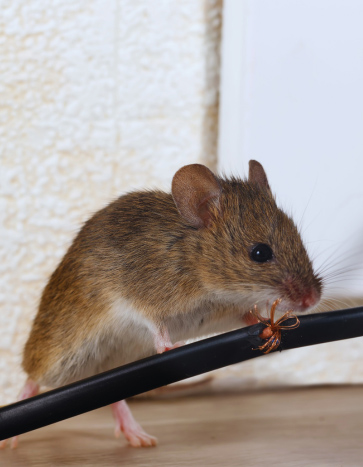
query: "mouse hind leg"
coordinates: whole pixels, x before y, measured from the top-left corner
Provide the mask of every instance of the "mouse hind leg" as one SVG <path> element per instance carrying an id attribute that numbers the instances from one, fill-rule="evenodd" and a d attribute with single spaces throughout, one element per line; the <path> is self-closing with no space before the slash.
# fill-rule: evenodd
<path id="1" fill-rule="evenodd" d="M 17 400 L 18 402 L 29 398 L 35 396 L 39 393 L 39 385 L 32 380 L 28 379 L 25 384 L 23 389 L 20 394 Z M 19 436 L 16 436 L 11 439 L 10 447 L 13 449 L 17 448 Z M 6 445 L 8 440 L 4 440 L 0 441 L 0 449 L 4 449 Z"/>
<path id="2" fill-rule="evenodd" d="M 157 443 L 157 439 L 144 431 L 140 425 L 134 418 L 125 400 L 122 400 L 111 405 L 112 412 L 116 421 L 115 436 L 119 437 L 121 431 L 132 447 L 146 447 L 155 446 Z M 154 329 L 153 335 L 154 347 L 157 353 L 161 353 L 179 347 L 185 343 L 183 342 L 179 342 L 172 344 L 167 327 L 166 326 L 162 326 Z"/>
<path id="3" fill-rule="evenodd" d="M 118 438 L 122 430 L 125 437 L 130 444 L 134 447 L 149 447 L 157 445 L 157 439 L 150 435 L 145 432 L 140 425 L 134 418 L 126 402 L 123 400 L 110 405 L 116 422 L 115 435 Z"/>
<path id="4" fill-rule="evenodd" d="M 119 437 L 121 431 L 123 432 L 125 437 L 132 447 L 149 447 L 157 445 L 157 439 L 144 431 L 140 425 L 134 418 L 125 400 L 122 400 L 111 405 L 112 412 L 116 421 L 115 436 Z M 154 340 L 154 345 L 158 354 L 178 347 L 184 344 L 183 342 L 178 342 L 172 345 L 168 331 L 166 327 L 161 327 L 161 329 L 155 332 L 153 336 Z"/>

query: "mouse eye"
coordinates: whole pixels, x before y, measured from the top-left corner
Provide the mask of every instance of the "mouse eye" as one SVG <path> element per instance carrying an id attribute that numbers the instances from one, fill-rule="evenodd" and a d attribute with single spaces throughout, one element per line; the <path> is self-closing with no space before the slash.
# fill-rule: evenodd
<path id="1" fill-rule="evenodd" d="M 250 257 L 253 261 L 261 263 L 270 261 L 273 257 L 273 253 L 271 248 L 267 245 L 262 243 L 259 243 L 253 247 L 250 253 Z"/>

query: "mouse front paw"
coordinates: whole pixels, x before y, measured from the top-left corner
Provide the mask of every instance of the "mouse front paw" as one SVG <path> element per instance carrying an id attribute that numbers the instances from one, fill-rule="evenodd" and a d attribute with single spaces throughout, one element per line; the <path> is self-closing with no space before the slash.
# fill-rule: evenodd
<path id="1" fill-rule="evenodd" d="M 185 344 L 184 343 L 183 341 L 179 341 L 173 344 L 172 345 L 171 340 L 168 331 L 165 327 L 162 327 L 159 332 L 155 332 L 154 338 L 154 342 L 156 350 L 157 353 L 160 354 L 165 352 L 179 347 Z"/>

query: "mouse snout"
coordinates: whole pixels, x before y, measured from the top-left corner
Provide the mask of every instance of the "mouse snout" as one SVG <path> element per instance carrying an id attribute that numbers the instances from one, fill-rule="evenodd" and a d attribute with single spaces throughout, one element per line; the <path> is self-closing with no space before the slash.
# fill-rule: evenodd
<path id="1" fill-rule="evenodd" d="M 313 285 L 307 286 L 300 283 L 292 278 L 288 278 L 283 284 L 283 291 L 284 295 L 290 303 L 293 310 L 298 311 L 304 311 L 317 305 L 320 299 L 321 295 L 321 287 Z"/>
<path id="2" fill-rule="evenodd" d="M 320 293 L 318 293 L 316 289 L 312 289 L 309 291 L 304 295 L 303 296 L 301 300 L 300 305 L 301 310 L 304 310 L 310 308 L 314 306 L 319 302 L 320 298 Z"/>

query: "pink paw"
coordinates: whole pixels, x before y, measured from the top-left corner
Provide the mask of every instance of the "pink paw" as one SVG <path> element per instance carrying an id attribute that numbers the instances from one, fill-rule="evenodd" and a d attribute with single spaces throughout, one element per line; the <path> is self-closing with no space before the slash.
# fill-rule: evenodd
<path id="1" fill-rule="evenodd" d="M 250 311 L 246 313 L 245 313 L 242 318 L 245 324 L 248 326 L 254 325 L 259 323 L 259 322 L 256 316 L 254 316 Z"/>
<path id="2" fill-rule="evenodd" d="M 25 384 L 23 389 L 20 394 L 17 400 L 19 401 L 24 400 L 37 395 L 39 391 L 39 385 L 33 381 L 29 379 L 28 379 Z M 10 441 L 10 448 L 13 449 L 17 448 L 18 444 L 19 436 L 14 436 Z M 4 449 L 6 447 L 7 443 L 7 439 L 0 441 L 0 449 Z"/>
<path id="3" fill-rule="evenodd" d="M 162 345 L 161 343 L 157 350 L 157 353 L 161 353 L 160 354 L 173 349 L 178 348 L 184 345 L 184 342 L 180 341 L 173 345 L 170 343 L 165 343 Z"/>
<path id="4" fill-rule="evenodd" d="M 166 351 L 174 349 L 184 345 L 184 342 L 180 341 L 173 344 L 172 343 L 170 338 L 169 333 L 166 327 L 161 327 L 158 332 L 155 332 L 154 339 L 155 348 L 157 353 L 160 354 L 165 352 Z"/>
<path id="5" fill-rule="evenodd" d="M 151 447 L 157 445 L 157 438 L 150 435 L 143 430 L 139 424 L 132 427 L 124 428 L 123 431 L 125 437 L 132 447 Z M 119 426 L 116 424 L 115 433 L 117 439 L 120 435 L 121 431 Z"/>
<path id="6" fill-rule="evenodd" d="M 120 401 L 111 405 L 111 407 L 116 421 L 115 433 L 115 437 L 119 437 L 122 430 L 125 437 L 132 447 L 149 447 L 157 445 L 157 439 L 154 437 L 146 433 L 132 415 L 132 414 L 125 401 Z"/>
<path id="7" fill-rule="evenodd" d="M 16 437 L 11 438 L 10 443 L 10 448 L 13 449 L 17 448 L 18 444 L 18 436 L 14 436 Z M 7 439 L 0 441 L 0 449 L 4 449 L 7 445 L 8 439 Z"/>

